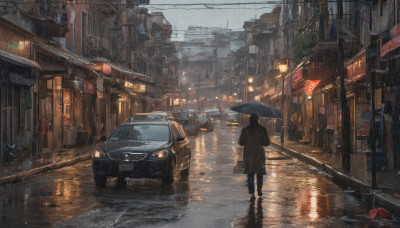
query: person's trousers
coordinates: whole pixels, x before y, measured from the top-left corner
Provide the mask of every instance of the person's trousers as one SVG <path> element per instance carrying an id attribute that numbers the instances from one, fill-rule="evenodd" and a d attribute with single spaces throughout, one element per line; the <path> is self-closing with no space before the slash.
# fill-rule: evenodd
<path id="1" fill-rule="evenodd" d="M 247 178 L 249 193 L 252 194 L 255 192 L 254 183 L 254 173 L 249 173 L 247 174 Z M 261 172 L 256 174 L 257 176 L 257 190 L 258 192 L 262 192 L 263 180 L 263 173 Z"/>

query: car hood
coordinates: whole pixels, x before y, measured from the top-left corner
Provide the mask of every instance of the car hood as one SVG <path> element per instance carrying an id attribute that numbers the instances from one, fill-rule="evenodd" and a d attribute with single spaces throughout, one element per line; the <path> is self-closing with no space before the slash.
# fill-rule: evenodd
<path id="1" fill-rule="evenodd" d="M 141 141 L 131 140 L 129 141 L 110 141 L 106 142 L 103 146 L 103 151 L 108 153 L 110 152 L 114 153 L 119 152 L 133 151 L 150 152 L 154 151 L 158 149 L 164 148 L 168 145 L 168 141 Z"/>

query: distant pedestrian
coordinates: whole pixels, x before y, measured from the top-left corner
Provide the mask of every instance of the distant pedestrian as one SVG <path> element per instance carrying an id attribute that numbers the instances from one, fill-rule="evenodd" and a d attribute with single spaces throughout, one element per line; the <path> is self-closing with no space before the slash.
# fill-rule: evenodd
<path id="1" fill-rule="evenodd" d="M 267 146 L 271 143 L 266 129 L 258 123 L 258 115 L 252 114 L 249 120 L 249 125 L 243 128 L 240 136 L 238 142 L 240 146 L 244 146 L 244 150 L 243 157 L 245 164 L 245 174 L 247 174 L 248 189 L 250 194 L 254 197 L 254 174 L 257 174 L 257 186 L 258 196 L 262 196 L 263 175 L 266 174 L 265 169 L 265 151 L 263 146 Z"/>

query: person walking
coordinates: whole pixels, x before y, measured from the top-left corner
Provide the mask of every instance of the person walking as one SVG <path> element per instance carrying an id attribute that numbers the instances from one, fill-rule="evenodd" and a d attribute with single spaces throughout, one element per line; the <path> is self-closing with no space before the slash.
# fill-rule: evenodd
<path id="1" fill-rule="evenodd" d="M 265 151 L 263 147 L 270 145 L 270 140 L 266 129 L 258 123 L 258 116 L 252 113 L 249 119 L 249 125 L 243 128 L 240 136 L 238 142 L 240 146 L 244 146 L 244 150 L 243 157 L 245 164 L 245 169 L 244 173 L 247 174 L 247 180 L 249 193 L 254 197 L 254 174 L 257 174 L 257 188 L 258 196 L 262 196 L 263 175 L 266 174 L 265 167 Z"/>

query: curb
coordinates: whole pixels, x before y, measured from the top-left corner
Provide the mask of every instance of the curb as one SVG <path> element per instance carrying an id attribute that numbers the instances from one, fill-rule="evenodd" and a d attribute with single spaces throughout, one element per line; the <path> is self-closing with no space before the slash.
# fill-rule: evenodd
<path id="1" fill-rule="evenodd" d="M 359 193 L 372 193 L 376 202 L 380 205 L 391 211 L 391 212 L 397 216 L 400 216 L 400 200 L 388 194 L 376 191 L 372 191 L 372 187 L 364 183 L 360 180 L 352 176 L 340 171 L 335 169 L 330 166 L 323 163 L 309 156 L 300 153 L 288 148 L 282 146 L 274 142 L 271 142 L 271 145 L 294 157 L 298 158 L 300 160 L 324 171 L 333 177 L 334 180 L 343 185 L 350 187 Z"/>
<path id="2" fill-rule="evenodd" d="M 47 172 L 48 171 L 57 169 L 68 166 L 73 165 L 80 162 L 91 159 L 93 155 L 89 154 L 86 154 L 88 155 L 83 155 L 72 159 L 59 162 L 43 166 L 29 170 L 18 173 L 17 174 L 1 178 L 0 179 L 0 185 L 6 185 L 6 184 L 22 182 L 23 180 L 38 174 Z"/>

